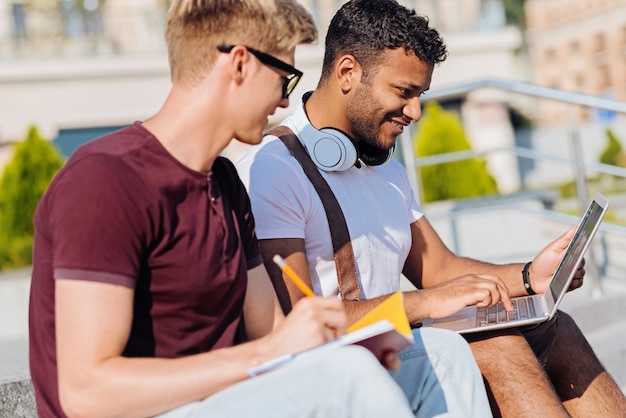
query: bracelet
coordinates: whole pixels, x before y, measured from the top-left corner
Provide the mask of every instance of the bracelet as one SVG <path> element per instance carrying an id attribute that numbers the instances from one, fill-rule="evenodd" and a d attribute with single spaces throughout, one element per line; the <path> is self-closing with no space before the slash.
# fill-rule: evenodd
<path id="1" fill-rule="evenodd" d="M 529 295 L 533 295 L 537 293 L 532 289 L 532 287 L 530 281 L 529 272 L 529 268 L 532 262 L 532 261 L 527 263 L 526 264 L 523 269 L 522 272 L 523 283 L 526 290 Z"/>

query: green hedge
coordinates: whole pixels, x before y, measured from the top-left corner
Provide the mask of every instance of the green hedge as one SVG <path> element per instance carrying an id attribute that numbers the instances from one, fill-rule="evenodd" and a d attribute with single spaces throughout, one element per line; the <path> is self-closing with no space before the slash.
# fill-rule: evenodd
<path id="1" fill-rule="evenodd" d="M 620 142 L 615 134 L 610 128 L 606 128 L 605 132 L 607 140 L 607 144 L 605 148 L 600 155 L 599 160 L 602 163 L 617 166 L 622 166 L 625 161 L 625 157 L 623 151 L 622 146 Z"/>
<path id="2" fill-rule="evenodd" d="M 419 174 L 421 178 L 424 202 L 429 202 L 450 199 L 458 199 L 497 194 L 497 183 L 487 170 L 485 160 L 481 158 L 472 158 L 465 160 L 421 167 Z M 445 111 L 437 102 L 430 102 L 425 105 L 422 119 L 414 139 L 414 145 L 417 158 L 440 154 L 470 150 L 471 146 L 466 136 L 460 119 L 456 113 Z"/>
<path id="3" fill-rule="evenodd" d="M 36 127 L 29 127 L 25 140 L 15 145 L 13 158 L 4 168 L 0 182 L 0 229 L 2 233 L 0 237 L 0 270 L 29 265 L 32 261 L 33 223 L 33 216 L 37 204 L 53 177 L 63 164 L 63 160 L 51 143 L 41 137 Z"/>

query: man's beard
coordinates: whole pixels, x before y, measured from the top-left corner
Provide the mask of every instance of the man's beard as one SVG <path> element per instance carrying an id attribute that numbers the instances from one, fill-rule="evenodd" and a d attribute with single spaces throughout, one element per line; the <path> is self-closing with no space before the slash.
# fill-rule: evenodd
<path id="1" fill-rule="evenodd" d="M 385 150 L 392 148 L 395 144 L 394 143 L 388 144 L 383 143 L 379 140 L 380 128 L 378 122 L 380 119 L 380 115 L 384 114 L 384 109 L 372 99 L 371 95 L 367 94 L 366 89 L 361 86 L 356 91 L 354 96 L 347 106 L 346 111 L 349 127 L 354 140 L 358 142 L 362 141 L 373 147 Z"/>

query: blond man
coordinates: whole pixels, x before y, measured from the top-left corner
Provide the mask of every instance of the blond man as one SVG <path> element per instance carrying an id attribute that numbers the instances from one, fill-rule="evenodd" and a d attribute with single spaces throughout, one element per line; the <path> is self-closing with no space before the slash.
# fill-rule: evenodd
<path id="1" fill-rule="evenodd" d="M 251 145 L 259 142 L 269 114 L 288 105 L 288 97 L 303 73 L 293 67 L 295 46 L 315 41 L 317 34 L 311 15 L 292 0 L 174 0 L 168 15 L 166 34 L 173 86 L 162 107 L 153 117 L 86 144 L 74 154 L 53 181 L 34 215 L 36 231 L 30 311 L 30 363 L 39 417 L 80 416 L 254 417 L 411 416 L 402 394 L 377 361 L 364 349 L 350 348 L 304 358 L 272 372 L 251 379 L 248 370 L 274 358 L 316 346 L 345 332 L 346 315 L 338 298 L 307 298 L 286 318 L 282 316 L 259 253 L 249 201 L 231 163 L 218 155 L 233 138 Z"/>

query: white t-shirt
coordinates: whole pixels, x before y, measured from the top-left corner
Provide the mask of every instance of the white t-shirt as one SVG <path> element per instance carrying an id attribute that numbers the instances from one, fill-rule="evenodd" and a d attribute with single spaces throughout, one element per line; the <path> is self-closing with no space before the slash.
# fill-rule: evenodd
<path id="1" fill-rule="evenodd" d="M 362 298 L 367 299 L 395 292 L 400 289 L 400 278 L 404 263 L 411 247 L 411 237 L 410 224 L 419 219 L 423 214 L 415 199 L 404 168 L 395 158 L 382 165 L 372 167 L 363 165 L 339 172 L 320 172 L 329 185 L 343 211 L 352 241 Z M 315 293 L 327 296 L 339 294 L 331 238 L 327 218 L 320 198 L 300 165 L 280 140 L 273 136 L 267 136 L 260 145 L 252 148 L 237 165 L 240 176 L 249 193 L 256 225 L 258 239 L 298 238 L 305 239 L 305 247 Z M 299 138 L 305 126 L 310 125 L 301 102 L 294 112 L 280 124 L 292 129 Z"/>

